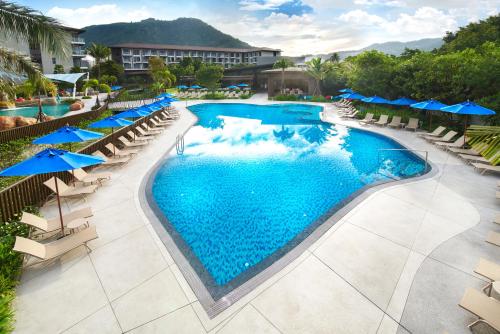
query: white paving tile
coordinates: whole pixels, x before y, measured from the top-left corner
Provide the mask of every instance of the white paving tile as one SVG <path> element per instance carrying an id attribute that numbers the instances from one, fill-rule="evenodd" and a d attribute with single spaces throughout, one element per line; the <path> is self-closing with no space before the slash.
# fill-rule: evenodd
<path id="1" fill-rule="evenodd" d="M 118 334 L 122 333 L 122 332 L 110 306 L 106 304 L 106 306 L 102 308 L 93 314 L 86 318 L 81 321 L 67 330 L 62 333 L 64 334 L 85 334 L 89 333 L 112 334 Z"/>
<path id="2" fill-rule="evenodd" d="M 313 253 L 329 266 L 338 274 L 344 278 L 381 308 L 385 310 L 393 293 L 409 254 L 409 250 L 390 241 L 351 224 L 345 224 L 340 228 Z"/>
<path id="3" fill-rule="evenodd" d="M 352 287 L 315 257 L 309 257 L 289 274 L 281 280 L 258 296 L 252 303 L 270 321 L 283 333 L 357 333 L 375 333 L 383 315 L 382 311 L 360 294 Z"/>
<path id="4" fill-rule="evenodd" d="M 206 333 L 192 308 L 189 305 L 174 312 L 157 319 L 135 329 L 129 332 L 132 334 L 162 334 L 166 333 L 179 334 L 189 334 Z"/>
<path id="5" fill-rule="evenodd" d="M 257 333 L 262 334 L 279 334 L 280 332 L 268 321 L 251 305 L 247 305 L 239 312 L 223 327 L 216 333 L 221 334 L 231 334 L 235 333 L 244 334 L 253 334 Z"/>
<path id="6" fill-rule="evenodd" d="M 389 317 L 389 316 L 385 315 L 384 316 L 377 331 L 377 334 L 396 334 L 399 326 L 399 324 Z"/>

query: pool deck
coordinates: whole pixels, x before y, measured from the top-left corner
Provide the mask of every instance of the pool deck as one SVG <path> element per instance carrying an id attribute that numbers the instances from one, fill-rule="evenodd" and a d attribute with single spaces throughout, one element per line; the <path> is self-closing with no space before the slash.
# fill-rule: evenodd
<path id="1" fill-rule="evenodd" d="M 472 272 L 480 257 L 500 263 L 500 248 L 483 242 L 490 230 L 500 231 L 500 226 L 491 222 L 500 206 L 494 196 L 498 177 L 489 175 L 481 176 L 460 160 L 417 137 L 413 132 L 371 126 L 367 128 L 394 138 L 412 149 L 429 151 L 429 160 L 438 168 L 436 174 L 424 180 L 386 187 L 368 196 L 290 264 L 213 319 L 209 318 L 141 208 L 139 189 L 144 176 L 175 143 L 176 136 L 186 132 L 197 120 L 185 107 L 186 102 L 176 102 L 181 118 L 125 166 L 112 169 L 113 177 L 86 201 L 64 201 L 65 210 L 90 205 L 95 213 L 91 223 L 96 224 L 99 238 L 89 243 L 93 251 L 88 254 L 83 247 L 69 253 L 57 261 L 41 268 L 30 268 L 23 273 L 15 302 L 17 322 L 15 333 L 330 333 L 469 333 L 466 324 L 476 319 L 457 305 L 466 287 L 481 288 L 485 281 Z M 343 122 L 337 117 L 332 105 L 327 105 L 323 120 L 358 127 L 357 121 Z M 263 96 L 257 96 L 253 99 L 227 102 L 256 103 L 269 103 Z M 50 218 L 56 214 L 56 206 L 43 207 L 43 213 Z"/>

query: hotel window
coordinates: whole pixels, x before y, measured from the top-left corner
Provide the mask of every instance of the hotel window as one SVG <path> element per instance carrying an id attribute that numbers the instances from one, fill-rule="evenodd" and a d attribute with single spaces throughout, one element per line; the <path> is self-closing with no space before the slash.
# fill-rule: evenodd
<path id="1" fill-rule="evenodd" d="M 133 51 L 133 55 L 140 55 L 140 50 L 138 49 L 134 49 Z"/>
<path id="2" fill-rule="evenodd" d="M 131 64 L 129 63 L 125 63 L 124 66 L 125 69 L 131 69 Z"/>
<path id="3" fill-rule="evenodd" d="M 131 55 L 131 50 L 129 49 L 122 49 L 122 53 L 125 54 L 129 55 L 130 53 Z"/>

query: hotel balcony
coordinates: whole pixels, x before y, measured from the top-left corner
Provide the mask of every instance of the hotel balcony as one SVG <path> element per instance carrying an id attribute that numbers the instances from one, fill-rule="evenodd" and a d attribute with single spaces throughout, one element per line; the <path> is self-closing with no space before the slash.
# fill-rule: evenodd
<path id="1" fill-rule="evenodd" d="M 72 37 L 71 44 L 76 44 L 83 45 L 85 44 L 85 40 L 83 38 L 77 37 Z"/>

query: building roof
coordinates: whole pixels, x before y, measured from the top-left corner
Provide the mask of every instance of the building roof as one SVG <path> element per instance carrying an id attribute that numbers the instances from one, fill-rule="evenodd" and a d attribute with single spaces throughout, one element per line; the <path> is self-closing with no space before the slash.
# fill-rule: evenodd
<path id="1" fill-rule="evenodd" d="M 83 29 L 75 28 L 67 26 L 61 25 L 59 25 L 59 27 L 66 31 L 71 32 L 82 33 L 86 31 Z"/>
<path id="2" fill-rule="evenodd" d="M 306 69 L 301 67 L 289 67 L 285 69 L 285 72 L 306 72 Z M 273 69 L 264 71 L 262 72 L 269 73 L 281 73 L 282 71 L 282 69 L 278 69 L 280 68 L 276 69 Z"/>
<path id="3" fill-rule="evenodd" d="M 230 48 L 214 47 L 200 46 L 180 45 L 158 44 L 132 43 L 123 43 L 119 44 L 110 46 L 112 48 L 130 48 L 155 49 L 162 50 L 166 49 L 183 50 L 187 51 L 191 50 L 202 51 L 209 51 L 222 52 L 226 51 L 237 52 L 243 52 L 266 51 L 274 51 L 281 52 L 281 49 L 275 49 L 263 47 L 239 48 Z"/>

